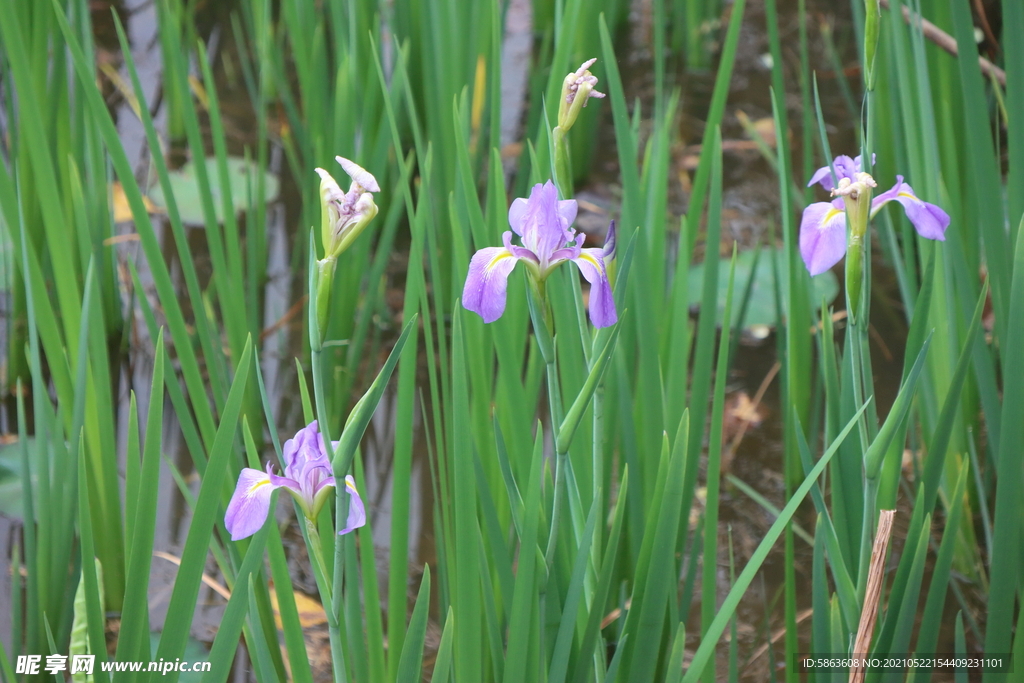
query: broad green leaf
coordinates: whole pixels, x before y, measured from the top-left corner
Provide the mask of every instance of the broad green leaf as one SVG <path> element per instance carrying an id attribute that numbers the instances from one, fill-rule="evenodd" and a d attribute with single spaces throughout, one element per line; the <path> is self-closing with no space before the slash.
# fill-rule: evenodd
<path id="1" fill-rule="evenodd" d="M 198 226 L 205 225 L 199 184 L 194 161 L 189 161 L 179 169 L 168 174 L 181 219 L 184 224 Z M 227 157 L 231 199 L 236 213 L 243 211 L 249 207 L 251 194 L 255 194 L 256 174 L 261 171 L 253 161 L 239 157 Z M 208 157 L 205 162 L 218 223 L 224 223 L 224 211 L 218 171 L 217 157 Z M 279 193 L 279 179 L 273 174 L 264 170 L 265 202 L 274 202 Z M 167 201 L 161 184 L 156 184 L 149 191 L 149 197 L 158 207 L 167 207 Z"/>
<path id="2" fill-rule="evenodd" d="M 424 572 L 411 620 L 408 627 L 403 648 L 397 669 L 397 683 L 419 683 L 422 677 L 421 670 L 430 596 L 431 581 L 429 565 L 424 567 Z"/>
<path id="3" fill-rule="evenodd" d="M 368 424 L 379 403 L 393 371 L 402 353 L 406 342 L 418 323 L 418 314 L 416 314 L 408 322 L 384 365 L 365 394 L 361 397 L 352 410 L 343 429 L 333 462 L 336 476 L 345 476 Z"/>
<path id="4" fill-rule="evenodd" d="M 755 267 L 755 251 L 740 251 L 737 257 L 735 278 L 737 282 L 752 282 L 746 311 L 735 306 L 730 327 L 739 324 L 742 312 L 744 327 L 762 326 L 777 327 L 779 319 L 775 299 L 775 272 L 786 272 L 775 265 L 783 263 L 784 248 L 773 249 L 763 249 Z M 813 302 L 811 312 L 818 309 L 823 302 L 827 305 L 835 299 L 839 292 L 839 281 L 831 270 L 811 278 L 810 301 Z M 690 266 L 688 277 L 689 306 L 701 306 L 703 296 L 704 264 Z M 717 318 L 719 326 L 722 325 L 725 308 L 725 296 L 729 280 L 729 272 L 718 268 Z M 782 277 L 780 284 L 783 301 L 788 301 L 789 277 Z"/>

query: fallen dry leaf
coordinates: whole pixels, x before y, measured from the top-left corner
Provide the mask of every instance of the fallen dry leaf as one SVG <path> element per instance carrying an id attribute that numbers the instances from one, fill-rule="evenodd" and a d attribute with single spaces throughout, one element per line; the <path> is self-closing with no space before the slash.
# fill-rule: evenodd
<path id="1" fill-rule="evenodd" d="M 723 441 L 728 442 L 733 441 L 737 436 L 751 427 L 759 427 L 765 416 L 765 409 L 759 406 L 759 402 L 752 401 L 750 396 L 743 390 L 727 395 L 723 423 Z"/>
<path id="2" fill-rule="evenodd" d="M 111 184 L 112 202 L 115 223 L 125 222 L 133 220 L 133 214 L 124 190 L 123 185 L 116 181 Z M 162 209 L 156 206 L 143 194 L 143 203 L 148 213 L 163 213 Z"/>
<path id="3" fill-rule="evenodd" d="M 298 613 L 300 624 L 303 628 L 311 628 L 326 623 L 327 619 L 323 606 L 316 600 L 297 591 L 293 593 Z M 277 628 L 282 629 L 283 625 L 280 613 L 276 587 L 270 587 L 270 594 L 271 603 Z"/>

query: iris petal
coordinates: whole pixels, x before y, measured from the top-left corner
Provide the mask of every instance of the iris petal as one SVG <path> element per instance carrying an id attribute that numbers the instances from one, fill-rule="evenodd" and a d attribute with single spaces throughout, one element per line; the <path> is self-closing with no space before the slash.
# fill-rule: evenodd
<path id="1" fill-rule="evenodd" d="M 860 157 L 853 159 L 846 155 L 840 155 L 835 158 L 833 163 L 835 168 L 837 178 L 840 180 L 844 178 L 848 178 L 853 181 L 857 173 L 861 171 Z"/>
<path id="2" fill-rule="evenodd" d="M 609 327 L 618 321 L 616 308 L 605 268 L 602 249 L 598 248 L 582 249 L 578 257 L 572 260 L 579 268 L 584 277 L 591 285 L 589 304 L 589 312 L 591 320 L 596 327 Z"/>
<path id="3" fill-rule="evenodd" d="M 829 190 L 833 189 L 834 185 L 832 181 L 831 170 L 829 166 L 825 166 L 817 169 L 808 182 L 807 187 L 814 185 L 816 183 L 820 183 L 824 189 Z"/>
<path id="4" fill-rule="evenodd" d="M 906 193 L 901 192 L 897 199 L 903 206 L 909 219 L 919 234 L 924 238 L 940 241 L 946 240 L 944 234 L 950 223 L 950 217 L 944 210 L 933 204 L 920 200 L 910 192 Z"/>
<path id="5" fill-rule="evenodd" d="M 578 206 L 576 200 L 560 200 L 557 204 L 557 210 L 561 221 L 561 226 L 564 231 L 568 231 L 570 226 L 575 222 L 578 210 Z"/>
<path id="6" fill-rule="evenodd" d="M 811 275 L 817 275 L 826 271 L 843 258 L 846 250 L 846 229 L 845 212 L 834 207 L 831 203 L 820 202 L 809 205 L 803 212 L 799 238 L 801 255 Z"/>
<path id="7" fill-rule="evenodd" d="M 225 516 L 225 525 L 234 542 L 255 534 L 264 524 L 269 512 L 271 495 L 278 486 L 272 483 L 268 473 L 245 467 L 240 474 L 235 491 L 229 503 Z"/>
<path id="8" fill-rule="evenodd" d="M 364 504 L 356 488 L 354 478 L 350 475 L 345 477 L 346 485 L 345 490 L 350 496 L 349 509 L 345 527 L 338 532 L 339 535 L 344 535 L 366 524 L 366 516 Z"/>
<path id="9" fill-rule="evenodd" d="M 528 205 L 527 199 L 523 198 L 516 198 L 512 203 L 509 209 L 509 223 L 515 233 L 521 237 L 523 234 L 523 224 Z"/>
<path id="10" fill-rule="evenodd" d="M 841 155 L 834 158 L 833 163 L 837 181 L 846 178 L 854 180 L 857 174 L 862 171 L 861 155 L 851 159 L 848 155 Z M 825 190 L 831 191 L 835 186 L 833 182 L 831 170 L 829 166 L 825 166 L 816 170 L 809 181 L 807 185 L 809 187 L 818 182 Z M 873 154 L 873 161 L 875 157 Z"/>
<path id="11" fill-rule="evenodd" d="M 503 247 L 489 247 L 477 251 L 472 258 L 463 292 L 462 303 L 465 308 L 480 315 L 487 324 L 498 319 L 504 311 L 507 297 L 507 280 L 518 260 L 509 250 Z"/>
<path id="12" fill-rule="evenodd" d="M 896 201 L 903 206 L 908 218 L 916 230 L 923 237 L 944 242 L 944 234 L 950 223 L 950 216 L 941 208 L 918 198 L 909 184 L 903 182 L 903 177 L 898 175 L 896 184 L 889 190 L 876 196 L 872 203 L 872 213 L 876 212 L 889 201 Z"/>
<path id="13" fill-rule="evenodd" d="M 548 182 L 542 185 L 538 184 L 533 187 L 525 210 L 521 216 L 517 216 L 523 245 L 536 255 L 544 268 L 554 252 L 565 245 L 569 238 L 567 218 L 575 218 L 575 201 L 567 200 L 571 203 L 560 203 L 557 198 L 557 190 L 552 182 Z M 513 217 L 510 208 L 510 223 Z"/>
<path id="14" fill-rule="evenodd" d="M 490 247 L 479 250 L 472 258 L 462 297 L 464 307 L 479 314 L 488 323 L 498 319 L 504 312 L 507 296 L 507 279 L 518 260 L 524 261 L 533 280 L 542 283 L 554 267 L 566 260 L 574 260 L 592 286 L 591 318 L 598 327 L 614 324 L 617 320 L 610 287 L 604 268 L 604 257 L 614 257 L 614 227 L 610 228 L 605 252 L 599 249 L 582 250 L 585 234 L 577 234 L 571 227 L 577 215 L 579 205 L 573 200 L 558 200 L 558 190 L 550 180 L 545 183 L 534 185 L 528 199 L 518 198 L 511 203 L 508 216 L 512 231 L 520 236 L 523 247 L 511 244 L 511 231 L 503 235 L 504 247 Z"/>

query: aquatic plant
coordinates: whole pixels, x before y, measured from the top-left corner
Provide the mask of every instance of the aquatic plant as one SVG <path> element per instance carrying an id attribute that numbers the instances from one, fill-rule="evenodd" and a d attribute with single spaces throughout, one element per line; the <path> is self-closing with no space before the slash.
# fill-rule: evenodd
<path id="1" fill-rule="evenodd" d="M 464 308 L 479 314 L 487 324 L 500 318 L 505 308 L 508 277 L 518 262 L 522 262 L 528 271 L 531 284 L 540 293 L 544 291 L 545 282 L 554 268 L 567 260 L 575 263 L 592 288 L 589 305 L 591 319 L 596 327 L 608 327 L 618 321 L 615 305 L 605 266 L 605 251 L 601 248 L 582 248 L 586 235 L 570 229 L 578 211 L 575 200 L 558 200 L 555 185 L 549 182 L 533 186 L 529 199 L 517 198 L 510 206 L 508 220 L 512 230 L 503 233 L 504 247 L 486 247 L 476 252 L 471 260 L 462 298 Z M 523 247 L 511 244 L 512 231 L 522 239 Z"/>
<path id="2" fill-rule="evenodd" d="M 228 680 L 241 639 L 257 680 L 315 680 L 282 531 L 301 534 L 329 635 L 331 676 L 338 681 L 484 681 L 739 681 L 748 644 L 738 622 L 761 607 L 755 581 L 774 553 L 782 569 L 777 601 L 765 605 L 766 632 L 784 626 L 784 642 L 763 638 L 781 680 L 798 681 L 797 653 L 922 653 L 1021 653 L 1021 453 L 1024 449 L 1024 301 L 1024 40 L 1024 6 L 1003 0 L 1002 35 L 986 36 L 996 63 L 979 57 L 970 8 L 962 2 L 887 10 L 880 0 L 852 0 L 852 44 L 819 34 L 800 1 L 790 60 L 775 0 L 763 3 L 768 49 L 755 71 L 771 70 L 772 134 L 750 133 L 777 176 L 779 242 L 730 263 L 723 197 L 738 146 L 723 137 L 746 3 L 736 0 L 720 18 L 718 0 L 650 4 L 651 74 L 621 73 L 612 38 L 630 4 L 616 0 L 533 2 L 523 93 L 504 96 L 506 36 L 517 32 L 515 5 L 430 0 L 241 2 L 229 22 L 237 49 L 211 51 L 188 2 L 161 0 L 143 7 L 155 15 L 168 112 L 157 112 L 116 17 L 125 73 L 96 60 L 92 23 L 101 17 L 85 0 L 0 1 L 0 122 L 0 285 L 9 304 L 7 364 L 18 442 L 0 449 L 0 485 L 24 523 L 11 555 L 11 648 L 0 646 L 0 670 L 7 681 L 32 677 L 24 657 L 89 653 L 99 662 L 185 658 L 203 584 L 218 586 L 208 683 Z M 748 380 L 729 371 L 750 352 L 777 361 L 758 394 L 777 401 L 782 447 L 763 449 L 764 482 L 741 482 L 743 466 L 729 471 L 728 388 Z M 679 162 L 679 114 L 697 111 L 674 85 L 674 66 L 710 64 L 712 43 L 718 67 L 692 177 Z M 149 611 L 161 509 L 171 487 L 184 508 L 177 567 L 164 621 Z M 603 210 L 574 192 L 592 164 L 603 114 L 610 114 L 620 185 Z M 733 547 L 721 512 L 742 493 L 757 501 L 765 521 L 756 548 Z M 770 287 L 780 322 L 758 352 L 738 345 L 754 290 Z M 820 303 L 810 278 L 846 256 L 846 301 Z M 227 91 L 252 103 L 254 135 L 237 138 L 219 99 Z M 145 180 L 120 137 L 120 124 L 136 117 L 145 132 Z M 432 523 L 435 561 L 421 568 L 411 550 L 415 522 Z M 579 231 L 584 207 L 611 224 L 601 248 Z M 894 508 L 903 551 L 885 562 L 885 526 Z M 291 494 L 297 527 L 270 512 L 283 490 Z M 178 207 L 188 200 L 203 214 L 202 231 L 187 227 Z M 271 255 L 286 302 L 268 307 Z M 928 45 L 943 29 L 954 32 L 955 57 Z M 269 172 L 280 176 L 285 204 L 267 205 Z M 182 156 L 194 177 L 194 193 L 177 197 Z M 432 505 L 424 521 L 414 506 L 418 475 Z M 120 612 L 116 651 L 108 656 L 108 612 Z M 362 439 L 381 403 L 393 419 L 380 420 L 374 442 Z M 351 179 L 346 190 L 323 167 L 334 157 Z M 816 82 L 818 46 L 828 54 L 830 78 Z M 833 194 L 825 203 L 801 186 L 807 177 Z M 829 144 L 840 139 L 860 156 L 833 156 Z M 167 436 L 180 436 L 184 458 L 170 457 Z M 144 200 L 159 185 L 165 214 Z M 688 277 L 694 254 L 704 253 L 700 277 Z M 367 478 L 370 456 L 389 460 Z M 507 110 L 526 132 L 502 125 Z"/>
<path id="3" fill-rule="evenodd" d="M 268 464 L 266 472 L 243 467 L 225 514 L 225 526 L 234 542 L 250 536 L 262 527 L 270 511 L 271 496 L 274 490 L 283 488 L 293 497 L 306 519 L 315 523 L 328 496 L 336 486 L 331 462 L 315 420 L 284 443 L 283 450 L 285 465 L 282 476 L 273 474 L 273 464 Z M 345 477 L 345 491 L 350 497 L 347 521 L 337 534 L 344 535 L 366 524 L 365 508 L 350 474 Z M 337 448 L 339 442 L 333 442 L 333 448 Z"/>
<path id="4" fill-rule="evenodd" d="M 819 184 L 836 198 L 829 202 L 815 202 L 804 209 L 800 227 L 800 253 L 810 274 L 817 275 L 829 269 L 841 260 L 849 249 L 861 249 L 868 222 L 889 202 L 895 201 L 903 206 L 909 220 L 919 235 L 928 239 L 943 241 L 950 222 L 950 216 L 939 207 L 919 199 L 909 185 L 898 174 L 895 185 L 890 189 L 872 198 L 872 190 L 878 186 L 872 176 L 861 169 L 861 157 L 850 158 L 844 155 L 835 158 L 832 165 L 818 169 L 807 185 Z M 850 225 L 850 246 L 847 245 L 847 217 Z"/>

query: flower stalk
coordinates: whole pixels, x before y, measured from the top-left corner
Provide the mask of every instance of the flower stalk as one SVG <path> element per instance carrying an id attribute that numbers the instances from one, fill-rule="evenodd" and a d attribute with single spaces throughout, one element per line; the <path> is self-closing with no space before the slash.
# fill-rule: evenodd
<path id="1" fill-rule="evenodd" d="M 860 304 L 864 287 L 863 265 L 865 248 L 865 240 L 870 214 L 872 189 L 878 185 L 868 173 L 858 172 L 853 180 L 847 176 L 841 179 L 837 188 L 832 191 L 833 196 L 841 197 L 845 207 L 849 233 L 847 250 L 846 289 L 848 300 L 848 309 L 851 321 L 855 324 L 860 314 Z"/>
<path id="2" fill-rule="evenodd" d="M 866 91 L 874 91 L 875 73 L 874 68 L 880 29 L 880 5 L 879 0 L 865 0 L 864 52 L 864 79 Z"/>
<path id="3" fill-rule="evenodd" d="M 321 260 L 316 261 L 316 266 L 314 302 L 317 327 L 315 333 L 311 334 L 311 338 L 316 340 L 316 352 L 319 352 L 325 339 L 326 331 L 329 318 L 330 301 L 334 275 L 336 268 L 337 261 L 335 257 L 328 257 Z"/>
<path id="4" fill-rule="evenodd" d="M 314 570 L 314 575 L 323 605 L 330 605 L 333 599 L 333 592 L 328 577 L 322 549 L 322 545 L 316 522 L 307 518 L 304 520 L 308 553 Z M 329 626 L 336 626 L 338 616 L 331 610 L 325 610 Z"/>

